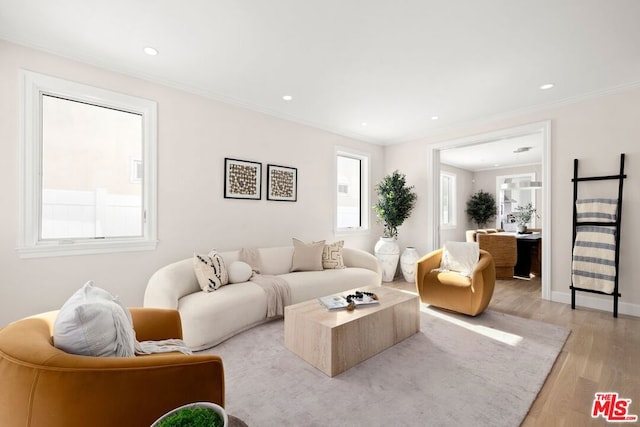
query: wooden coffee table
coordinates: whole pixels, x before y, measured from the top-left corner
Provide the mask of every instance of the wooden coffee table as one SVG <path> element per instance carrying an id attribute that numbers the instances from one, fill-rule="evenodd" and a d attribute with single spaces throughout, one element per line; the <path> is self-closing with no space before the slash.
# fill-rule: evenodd
<path id="1" fill-rule="evenodd" d="M 284 317 L 284 334 L 285 346 L 303 359 L 329 376 L 333 377 L 414 334 L 420 330 L 419 296 L 389 288 L 379 287 L 363 287 L 336 294 L 345 296 L 353 293 L 357 290 L 375 293 L 379 298 L 380 304 L 359 307 L 352 311 L 328 311 L 315 299 L 286 307 Z"/>

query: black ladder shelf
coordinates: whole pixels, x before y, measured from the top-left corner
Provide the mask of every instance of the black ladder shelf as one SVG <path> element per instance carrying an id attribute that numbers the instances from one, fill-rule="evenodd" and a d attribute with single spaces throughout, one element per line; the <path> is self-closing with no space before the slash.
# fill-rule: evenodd
<path id="1" fill-rule="evenodd" d="M 614 289 L 612 293 L 608 293 L 596 290 L 578 288 L 573 285 L 573 276 L 572 274 L 571 295 L 571 307 L 575 310 L 576 291 L 589 292 L 604 295 L 608 295 L 613 297 L 613 316 L 618 318 L 618 299 L 621 295 L 618 290 L 620 239 L 621 214 L 623 187 L 623 180 L 628 177 L 624 172 L 625 154 L 621 152 L 620 159 L 620 169 L 619 174 L 602 176 L 578 177 L 578 159 L 574 159 L 573 192 L 573 232 L 572 247 L 575 247 L 578 226 L 592 226 L 613 227 L 615 231 L 615 268 Z M 617 210 L 615 221 L 611 222 L 578 221 L 576 203 L 578 199 L 578 183 L 589 181 L 602 181 L 605 180 L 618 180 L 619 184 L 618 187 Z"/>

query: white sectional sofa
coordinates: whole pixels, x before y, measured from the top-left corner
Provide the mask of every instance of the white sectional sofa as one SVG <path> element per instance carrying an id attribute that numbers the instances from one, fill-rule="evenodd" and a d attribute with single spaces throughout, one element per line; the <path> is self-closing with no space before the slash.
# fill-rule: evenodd
<path id="1" fill-rule="evenodd" d="M 177 309 L 181 314 L 184 342 L 195 351 L 212 347 L 238 333 L 271 319 L 267 319 L 267 298 L 263 289 L 255 283 L 250 281 L 226 285 L 212 292 L 202 292 L 194 272 L 193 259 L 189 258 L 160 268 L 150 279 L 144 295 L 144 306 Z M 290 287 L 292 304 L 327 295 L 365 286 L 382 286 L 382 272 L 377 260 L 374 256 L 364 251 L 344 247 L 342 253 L 346 268 L 309 271 L 290 272 L 294 251 L 293 247 L 258 248 L 261 264 L 260 274 L 268 275 L 277 275 L 286 281 Z M 239 260 L 240 250 L 220 253 L 226 265 Z"/>

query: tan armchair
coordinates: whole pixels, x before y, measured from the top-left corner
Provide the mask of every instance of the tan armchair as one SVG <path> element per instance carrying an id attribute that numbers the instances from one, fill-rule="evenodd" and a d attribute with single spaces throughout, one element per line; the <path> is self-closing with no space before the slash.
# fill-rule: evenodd
<path id="1" fill-rule="evenodd" d="M 516 237 L 512 235 L 496 234 L 478 234 L 477 239 L 480 249 L 484 250 L 490 253 L 494 259 L 496 272 L 496 278 L 501 279 L 513 279 L 515 266 L 517 261 L 517 241 Z"/>
<path id="2" fill-rule="evenodd" d="M 479 260 L 470 277 L 453 272 L 438 272 L 433 270 L 440 267 L 442 255 L 442 248 L 426 255 L 417 262 L 416 285 L 422 302 L 438 307 L 473 316 L 480 314 L 487 308 L 494 292 L 495 280 L 495 267 L 492 256 L 487 252 L 481 249 Z"/>
<path id="3" fill-rule="evenodd" d="M 148 426 L 163 414 L 183 404 L 198 401 L 210 401 L 224 406 L 225 389 L 223 363 L 218 355 L 184 355 L 180 353 L 170 353 L 122 358 L 81 356 L 65 353 L 52 345 L 52 331 L 57 312 L 50 312 L 13 322 L 0 330 L 0 426 L 67 427 Z M 183 338 L 179 313 L 175 310 L 143 308 L 132 308 L 131 312 L 138 341 Z"/>

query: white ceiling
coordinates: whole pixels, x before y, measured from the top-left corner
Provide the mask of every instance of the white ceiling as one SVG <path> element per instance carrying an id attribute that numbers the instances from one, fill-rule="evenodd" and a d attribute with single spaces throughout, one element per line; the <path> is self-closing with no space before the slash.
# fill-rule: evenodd
<path id="1" fill-rule="evenodd" d="M 483 142 L 478 144 L 468 146 L 445 149 L 440 151 L 440 161 L 445 164 L 471 171 L 477 171 L 529 165 L 538 165 L 542 163 L 542 153 L 543 137 L 541 133 L 534 133 L 528 135 Z"/>
<path id="2" fill-rule="evenodd" d="M 129 74 L 369 142 L 390 144 L 435 134 L 449 129 L 609 91 L 640 85 L 640 0 L 293 0 L 153 0 L 0 0 L 0 38 L 37 48 L 119 72 Z M 145 46 L 155 46 L 160 52 L 155 58 L 141 53 Z M 550 82 L 556 86 L 543 92 L 538 86 Z M 293 95 L 293 101 L 283 102 L 282 95 Z"/>

